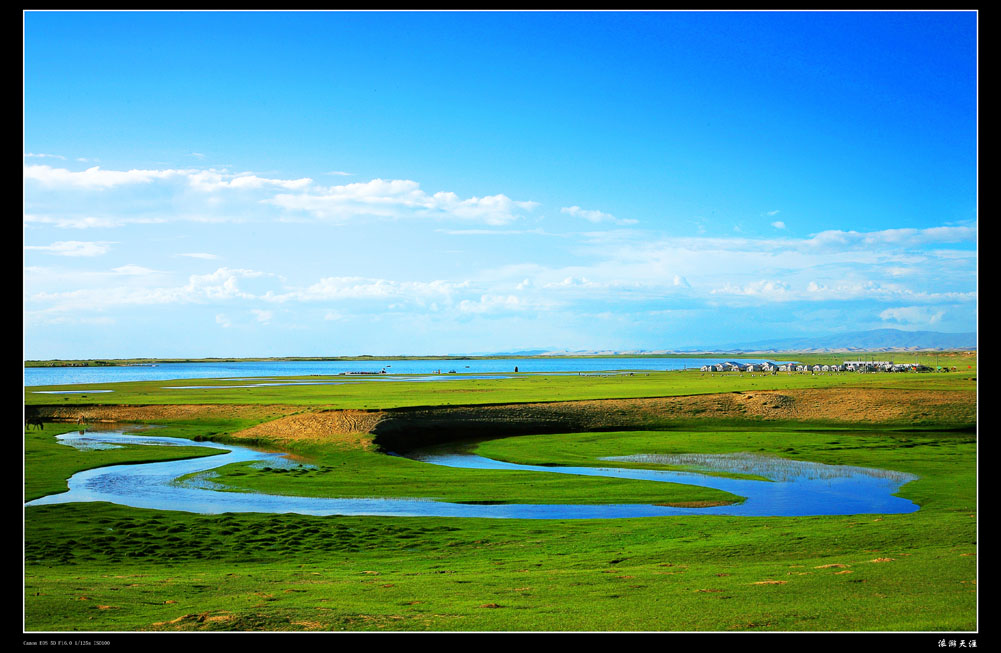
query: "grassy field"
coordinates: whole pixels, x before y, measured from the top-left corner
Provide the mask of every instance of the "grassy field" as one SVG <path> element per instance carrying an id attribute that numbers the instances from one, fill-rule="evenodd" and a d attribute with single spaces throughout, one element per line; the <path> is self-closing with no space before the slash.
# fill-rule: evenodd
<path id="1" fill-rule="evenodd" d="M 830 374 L 792 373 L 704 373 L 696 371 L 638 372 L 632 374 L 575 376 L 523 374 L 489 379 L 464 379 L 457 376 L 435 381 L 406 381 L 406 375 L 383 377 L 379 379 L 353 379 L 342 376 L 286 377 L 283 381 L 302 384 L 260 386 L 261 381 L 204 379 L 93 384 L 75 384 L 71 386 L 33 386 L 25 391 L 25 403 L 29 405 L 68 404 L 119 405 L 209 404 L 218 405 L 248 404 L 267 405 L 324 406 L 341 409 L 375 409 L 416 406 L 462 405 L 652 397 L 813 388 L 844 388 L 950 390 L 973 391 L 976 387 L 976 365 L 969 370 L 944 373 L 846 373 Z M 73 395 L 49 394 L 71 388 Z"/>
<path id="2" fill-rule="evenodd" d="M 211 515 L 127 508 L 105 503 L 39 506 L 24 509 L 24 631 L 135 631 L 853 631 L 973 632 L 977 630 L 977 438 L 967 415 L 976 387 L 974 370 L 947 374 L 715 376 L 689 372 L 612 377 L 526 377 L 501 380 L 167 391 L 174 382 L 120 384 L 92 397 L 25 394 L 26 404 L 72 406 L 201 404 L 290 408 L 284 415 L 320 409 L 364 409 L 667 396 L 817 388 L 839 393 L 933 391 L 955 398 L 956 411 L 939 407 L 916 428 L 883 418 L 842 423 L 704 419 L 661 428 L 537 434 L 493 439 L 469 445 L 487 457 L 529 464 L 598 465 L 601 457 L 642 453 L 765 453 L 799 460 L 890 469 L 918 475 L 898 493 L 922 506 L 914 514 L 760 518 L 712 516 L 595 520 L 537 520 L 353 517 L 252 514 Z M 639 481 L 439 468 L 381 454 L 370 440 L 306 438 L 280 441 L 305 464 L 284 470 L 229 465 L 216 480 L 233 489 L 310 496 L 433 496 L 450 501 L 680 503 L 740 500 L 719 490 Z M 25 431 L 25 499 L 64 489 L 68 475 L 88 467 L 204 453 L 153 447 L 83 452 L 55 443 L 54 434 L 78 427 L 48 422 L 43 430 Z M 232 414 L 158 420 L 158 435 L 228 439 L 276 415 L 239 409 Z"/>

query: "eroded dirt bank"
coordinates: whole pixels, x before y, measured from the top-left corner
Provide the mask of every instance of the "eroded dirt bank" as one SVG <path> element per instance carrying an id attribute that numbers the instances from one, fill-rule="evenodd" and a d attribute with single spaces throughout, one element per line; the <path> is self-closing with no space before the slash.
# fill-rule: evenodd
<path id="1" fill-rule="evenodd" d="M 262 423 L 232 435 L 239 439 L 277 441 L 322 439 L 350 446 L 373 447 L 397 451 L 455 439 L 529 434 L 667 427 L 692 420 L 745 421 L 773 422 L 777 421 L 914 426 L 932 424 L 944 427 L 970 426 L 976 423 L 976 391 L 945 391 L 847 389 L 807 389 L 801 390 L 759 391 L 675 397 L 554 402 L 499 405 L 404 408 L 371 411 L 306 409 L 287 406 L 139 406 L 39 407 L 44 419 L 54 421 L 75 420 L 81 416 L 85 421 L 146 421 L 237 417 L 261 419 Z"/>
<path id="2" fill-rule="evenodd" d="M 674 397 L 519 404 L 515 405 L 415 408 L 386 411 L 373 430 L 375 444 L 385 449 L 401 451 L 411 447 L 465 438 L 545 433 L 665 428 L 694 421 L 713 420 L 723 425 L 729 420 L 736 423 L 794 421 L 802 422 L 916 426 L 924 424 L 959 427 L 974 425 L 976 421 L 976 392 L 821 389 L 768 391 Z"/>

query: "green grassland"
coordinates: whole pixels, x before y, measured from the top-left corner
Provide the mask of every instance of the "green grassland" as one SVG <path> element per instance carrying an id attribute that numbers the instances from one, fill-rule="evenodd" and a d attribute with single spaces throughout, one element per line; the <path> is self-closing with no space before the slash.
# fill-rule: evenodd
<path id="1" fill-rule="evenodd" d="M 943 373 L 840 373 L 836 374 L 786 373 L 704 373 L 696 371 L 635 372 L 630 374 L 584 375 L 499 375 L 491 379 L 466 379 L 459 377 L 433 381 L 404 381 L 412 376 L 403 375 L 364 379 L 336 376 L 286 377 L 284 381 L 310 382 L 316 384 L 256 386 L 257 381 L 204 379 L 92 384 L 74 384 L 71 389 L 83 393 L 63 396 L 47 393 L 70 388 L 66 386 L 33 386 L 25 392 L 25 403 L 30 406 L 56 403 L 104 405 L 132 404 L 149 405 L 180 404 L 265 404 L 308 406 L 327 406 L 340 409 L 377 409 L 410 406 L 436 406 L 655 397 L 753 391 L 816 388 L 851 388 L 945 390 L 976 390 L 976 369 L 974 365 L 971 370 Z"/>
<path id="2" fill-rule="evenodd" d="M 24 510 L 24 630 L 29 631 L 833 631 L 977 631 L 977 439 L 974 431 L 951 422 L 905 429 L 895 424 L 724 424 L 708 420 L 665 429 L 528 435 L 467 444 L 487 457 L 527 464 L 600 465 L 602 457 L 640 453 L 762 453 L 800 460 L 891 469 L 919 476 L 897 493 L 922 507 L 911 514 L 804 517 L 687 516 L 604 520 L 540 520 L 364 517 L 251 514 L 210 515 L 129 508 L 103 503 L 36 506 Z M 717 376 L 688 372 L 599 377 L 555 376 L 489 380 L 171 391 L 161 387 L 179 382 L 108 385 L 115 392 L 84 397 L 24 394 L 28 404 L 283 404 L 332 408 L 372 408 L 630 397 L 812 387 L 957 390 L 957 397 L 976 389 L 974 371 L 940 374 Z M 310 496 L 424 496 L 452 501 L 565 502 L 716 502 L 740 499 L 712 489 L 638 481 L 433 467 L 367 449 L 309 440 L 287 444 L 303 465 L 281 470 L 231 464 L 214 479 L 232 489 Z M 80 451 L 55 443 L 54 434 L 78 427 L 48 423 L 43 430 L 25 431 L 25 499 L 60 490 L 71 473 L 90 467 L 204 453 L 164 448 Z M 224 439 L 261 418 L 162 421 L 157 435 Z"/>

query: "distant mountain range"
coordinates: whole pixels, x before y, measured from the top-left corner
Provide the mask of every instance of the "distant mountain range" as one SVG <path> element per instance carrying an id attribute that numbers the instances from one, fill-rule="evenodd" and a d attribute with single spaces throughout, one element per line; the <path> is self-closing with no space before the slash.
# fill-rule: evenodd
<path id="1" fill-rule="evenodd" d="M 708 350 L 711 351 L 887 351 L 910 350 L 977 350 L 977 333 L 947 333 L 927 331 L 904 331 L 896 329 L 879 329 L 823 336 L 777 339 L 729 345 Z"/>
<path id="2" fill-rule="evenodd" d="M 975 351 L 977 347 L 977 333 L 948 333 L 925 331 L 906 331 L 895 329 L 879 329 L 821 336 L 773 339 L 752 342 L 657 350 L 635 350 L 625 351 L 603 350 L 577 351 L 540 349 L 498 353 L 493 355 L 529 356 L 550 355 L 593 355 L 660 354 L 704 352 L 734 353 L 743 352 L 802 352 L 877 351 L 960 350 Z"/>

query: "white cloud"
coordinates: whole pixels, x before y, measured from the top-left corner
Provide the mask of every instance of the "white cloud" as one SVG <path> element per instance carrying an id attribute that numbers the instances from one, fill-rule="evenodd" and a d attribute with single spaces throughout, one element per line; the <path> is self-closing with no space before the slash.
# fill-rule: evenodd
<path id="1" fill-rule="evenodd" d="M 210 169 L 194 172 L 188 172 L 187 177 L 192 188 L 209 193 L 224 189 L 249 190 L 273 187 L 289 190 L 304 189 L 312 184 L 312 178 L 303 178 L 290 180 L 260 177 L 251 173 L 243 173 L 233 174 L 223 170 Z"/>
<path id="2" fill-rule="evenodd" d="M 267 273 L 252 270 L 220 268 L 213 273 L 201 275 L 191 275 L 186 284 L 179 286 L 153 287 L 137 286 L 133 284 L 79 289 L 55 292 L 38 292 L 29 296 L 30 302 L 49 304 L 49 311 L 59 312 L 83 310 L 98 311 L 127 306 L 165 305 L 191 303 L 213 303 L 257 299 L 260 293 L 250 292 L 239 287 L 242 280 L 259 279 L 274 276 Z M 154 271 L 139 272 L 144 269 L 137 266 L 124 266 L 115 270 L 114 276 L 135 278 Z"/>
<path id="3" fill-rule="evenodd" d="M 550 234 L 541 229 L 529 229 L 525 230 L 511 229 L 436 229 L 435 232 L 444 233 L 450 235 L 486 235 L 490 236 L 503 235 L 556 235 Z"/>
<path id="4" fill-rule="evenodd" d="M 934 243 L 975 241 L 977 233 L 976 226 L 945 226 L 923 229 L 908 228 L 883 230 L 874 232 L 865 232 L 830 230 L 813 235 L 810 239 L 803 241 L 804 245 L 811 248 L 859 248 L 888 247 L 916 247 Z"/>
<path id="5" fill-rule="evenodd" d="M 581 218 L 593 223 L 600 223 L 607 222 L 622 225 L 636 224 L 638 221 L 634 219 L 620 219 L 611 214 L 606 213 L 596 210 L 586 210 L 576 205 L 574 206 L 561 208 L 561 213 Z"/>
<path id="6" fill-rule="evenodd" d="M 525 264 L 463 272 L 461 278 L 419 281 L 363 276 L 344 276 L 335 266 L 296 287 L 274 283 L 275 275 L 221 267 L 211 274 L 180 278 L 133 264 L 103 270 L 26 273 L 27 284 L 54 292 L 26 294 L 27 301 L 46 304 L 51 312 L 159 304 L 208 303 L 250 322 L 251 305 L 329 301 L 328 319 L 362 316 L 353 301 L 375 311 L 416 309 L 447 315 L 522 311 L 546 306 L 616 306 L 643 301 L 660 309 L 684 302 L 741 305 L 796 301 L 806 302 L 867 301 L 930 307 L 923 314 L 901 309 L 881 315 L 883 321 L 932 320 L 943 305 L 976 302 L 976 224 L 874 231 L 828 230 L 800 239 L 780 230 L 767 237 L 678 238 L 622 226 L 637 222 L 575 205 L 562 208 L 564 226 L 574 218 L 595 225 L 591 233 L 548 234 L 525 220 L 538 205 L 501 194 L 466 197 L 448 191 L 426 192 L 416 181 L 379 179 L 339 185 L 317 184 L 310 178 L 284 179 L 272 174 L 234 173 L 225 169 L 114 171 L 93 167 L 77 172 L 42 165 L 25 167 L 25 225 L 39 243 L 52 240 L 39 234 L 49 227 L 83 229 L 183 220 L 204 222 L 325 221 L 344 222 L 361 218 L 451 220 L 437 234 L 464 235 L 560 235 L 543 254 L 545 263 L 531 263 L 532 242 L 511 251 Z M 93 242 L 70 240 L 25 247 L 25 251 L 70 257 L 98 256 L 126 245 L 97 239 Z M 187 259 L 218 260 L 213 241 L 191 240 L 185 247 L 209 249 L 173 254 Z M 772 210 L 764 220 L 777 230 L 787 229 Z M 253 313 L 261 323 L 275 318 L 271 311 Z M 83 193 L 99 189 L 96 205 Z M 143 263 L 164 265 L 151 257 Z"/>
<path id="7" fill-rule="evenodd" d="M 141 266 L 131 264 L 118 267 L 112 269 L 113 272 L 120 275 L 133 276 L 143 276 L 151 274 L 158 274 L 155 270 Z"/>
<path id="8" fill-rule="evenodd" d="M 56 154 L 38 153 L 25 153 L 23 158 L 53 158 L 62 160 L 66 160 L 66 156 Z"/>
<path id="9" fill-rule="evenodd" d="M 264 324 L 268 324 L 270 322 L 274 315 L 273 311 L 268 310 L 256 309 L 252 309 L 251 312 L 255 315 L 255 319 L 260 323 Z"/>
<path id="10" fill-rule="evenodd" d="M 153 181 L 186 175 L 192 171 L 174 170 L 132 170 L 126 171 L 102 170 L 97 165 L 80 172 L 74 172 L 61 168 L 54 168 L 44 165 L 24 166 L 24 179 L 37 182 L 50 187 L 65 187 L 95 189 L 105 189 L 128 184 L 147 184 Z"/>
<path id="11" fill-rule="evenodd" d="M 215 317 L 215 322 L 224 328 L 228 328 L 232 326 L 232 325 L 228 317 L 224 314 L 217 314 Z"/>
<path id="12" fill-rule="evenodd" d="M 433 299 L 449 301 L 454 293 L 469 286 L 468 282 L 451 282 L 438 280 L 430 282 L 416 282 L 356 277 L 326 277 L 302 290 L 296 290 L 280 294 L 267 294 L 261 298 L 276 302 L 299 301 L 319 301 L 353 299 L 396 299 L 403 298 L 419 302 L 425 302 Z"/>
<path id="13" fill-rule="evenodd" d="M 541 287 L 548 288 L 594 288 L 601 287 L 605 284 L 599 284 L 592 281 L 585 277 L 579 277 L 569 276 L 560 281 L 546 283 Z"/>
<path id="14" fill-rule="evenodd" d="M 855 281 L 839 281 L 831 285 L 821 282 L 811 281 L 807 286 L 807 293 L 800 298 L 816 300 L 843 300 L 874 299 L 880 301 L 917 301 L 930 303 L 951 302 L 971 302 L 976 300 L 977 292 L 929 292 L 923 289 L 915 290 L 898 283 L 889 283 L 870 280 L 859 280 Z"/>
<path id="15" fill-rule="evenodd" d="M 514 295 L 500 295 L 484 294 L 477 300 L 462 300 L 458 305 L 459 311 L 465 313 L 480 314 L 529 310 L 536 310 L 541 307 L 536 303 L 528 302 Z"/>
<path id="16" fill-rule="evenodd" d="M 91 228 L 114 228 L 130 224 L 160 224 L 168 222 L 163 218 L 118 218 L 85 216 L 87 217 L 54 217 L 25 214 L 24 219 L 25 224 L 40 224 L 49 225 L 59 228 L 86 229 Z"/>
<path id="17" fill-rule="evenodd" d="M 883 311 L 879 315 L 880 319 L 885 321 L 911 325 L 915 324 L 924 325 L 932 325 L 940 322 L 945 314 L 945 310 L 936 310 L 932 308 L 920 306 L 909 306 L 907 307 L 901 307 L 889 308 Z"/>
<path id="18" fill-rule="evenodd" d="M 59 241 L 46 246 L 25 246 L 25 250 L 33 250 L 46 252 L 55 255 L 77 257 L 90 257 L 103 255 L 110 250 L 111 242 L 63 241 Z"/>
<path id="19" fill-rule="evenodd" d="M 24 318 L 26 326 L 55 325 L 78 325 L 101 326 L 110 326 L 116 324 L 117 320 L 109 316 L 100 316 L 72 314 L 54 314 L 43 311 L 25 311 Z"/>
<path id="20" fill-rule="evenodd" d="M 238 283 L 242 279 L 270 276 L 266 273 L 252 270 L 240 269 L 219 268 L 213 273 L 202 275 L 190 275 L 188 284 L 176 291 L 178 299 L 189 301 L 204 299 L 219 300 L 239 298 L 246 299 L 253 299 L 256 295 L 241 290 Z"/>
<path id="21" fill-rule="evenodd" d="M 163 169 L 103 170 L 97 165 L 82 171 L 73 171 L 63 168 L 55 168 L 45 165 L 25 165 L 23 171 L 24 180 L 41 184 L 48 188 L 83 189 L 109 189 L 121 186 L 152 183 L 158 181 L 180 180 L 195 190 L 208 193 L 224 190 L 252 190 L 270 188 L 289 190 L 303 190 L 313 183 L 310 178 L 289 179 L 265 178 L 249 172 L 233 173 L 224 169 Z"/>
<path id="22" fill-rule="evenodd" d="M 728 283 L 722 287 L 711 290 L 709 294 L 738 295 L 749 296 L 776 300 L 787 299 L 791 298 L 789 285 L 784 282 L 776 280 L 760 280 L 740 286 Z"/>
<path id="23" fill-rule="evenodd" d="M 319 218 L 344 221 L 360 216 L 394 219 L 413 217 L 442 219 L 447 218 L 481 222 L 493 225 L 503 225 L 516 220 L 536 206 L 535 202 L 515 201 L 502 194 L 464 199 L 451 192 L 426 193 L 416 181 L 375 179 L 370 181 L 330 187 L 314 193 L 280 194 L 264 201 L 290 211 L 302 211 Z"/>

